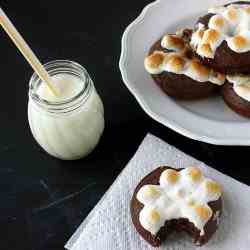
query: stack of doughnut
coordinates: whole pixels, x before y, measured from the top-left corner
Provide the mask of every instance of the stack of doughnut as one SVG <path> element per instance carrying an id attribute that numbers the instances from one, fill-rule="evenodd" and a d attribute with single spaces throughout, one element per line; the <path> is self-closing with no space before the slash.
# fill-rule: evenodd
<path id="1" fill-rule="evenodd" d="M 199 18 L 193 30 L 185 29 L 179 30 L 174 34 L 167 34 L 160 38 L 151 48 L 144 61 L 145 68 L 155 81 L 166 94 L 172 97 L 184 100 L 194 100 L 208 97 L 220 93 L 228 106 L 240 115 L 250 118 L 250 2 L 241 2 L 232 3 L 222 6 L 213 7 L 209 9 L 207 14 Z"/>

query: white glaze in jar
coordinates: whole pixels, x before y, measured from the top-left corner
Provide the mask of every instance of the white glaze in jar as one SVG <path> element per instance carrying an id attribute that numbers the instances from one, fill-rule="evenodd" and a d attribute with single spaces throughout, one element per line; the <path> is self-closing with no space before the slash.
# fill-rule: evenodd
<path id="1" fill-rule="evenodd" d="M 45 66 L 52 78 L 53 83 L 59 91 L 59 96 L 55 97 L 48 90 L 45 84 L 41 82 L 37 75 L 34 73 L 30 81 L 28 112 L 28 116 L 30 128 L 34 137 L 41 147 L 52 156 L 66 160 L 72 160 L 82 158 L 91 152 L 98 143 L 104 129 L 104 110 L 102 102 L 86 70 L 80 65 L 71 61 L 61 60 L 46 63 Z"/>

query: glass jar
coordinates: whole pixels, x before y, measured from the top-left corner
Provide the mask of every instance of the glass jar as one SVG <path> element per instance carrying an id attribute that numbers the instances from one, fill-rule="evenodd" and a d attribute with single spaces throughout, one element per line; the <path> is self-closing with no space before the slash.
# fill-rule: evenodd
<path id="1" fill-rule="evenodd" d="M 42 148 L 51 155 L 58 158 L 66 160 L 72 160 L 82 158 L 91 152 L 95 147 L 99 141 L 104 129 L 104 110 L 102 102 L 87 71 L 80 64 L 66 60 L 55 60 L 44 65 L 51 77 L 61 75 L 65 76 L 76 77 L 78 82 L 83 86 L 73 97 L 62 101 L 49 101 L 38 95 L 38 90 L 42 82 L 35 72 L 30 79 L 29 86 L 28 118 L 31 131 L 35 139 Z"/>

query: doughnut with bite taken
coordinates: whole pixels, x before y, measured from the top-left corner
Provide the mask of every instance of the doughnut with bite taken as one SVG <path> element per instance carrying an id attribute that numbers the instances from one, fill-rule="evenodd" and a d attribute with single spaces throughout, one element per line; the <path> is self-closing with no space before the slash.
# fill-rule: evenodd
<path id="1" fill-rule="evenodd" d="M 218 183 L 209 178 L 205 177 L 199 168 L 193 166 L 182 169 L 175 169 L 167 166 L 163 166 L 156 169 L 141 180 L 135 190 L 131 201 L 130 208 L 132 221 L 137 231 L 141 236 L 145 240 L 154 247 L 159 247 L 171 232 L 179 232 L 184 231 L 192 238 L 195 244 L 200 246 L 208 242 L 217 229 L 219 224 L 219 219 L 222 212 L 222 193 L 221 188 Z"/>

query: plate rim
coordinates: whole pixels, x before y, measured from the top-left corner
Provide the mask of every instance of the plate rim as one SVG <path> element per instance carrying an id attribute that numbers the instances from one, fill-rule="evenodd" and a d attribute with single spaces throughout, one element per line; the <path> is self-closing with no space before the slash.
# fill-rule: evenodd
<path id="1" fill-rule="evenodd" d="M 141 23 L 144 19 L 147 13 L 160 3 L 163 0 L 156 0 L 144 7 L 139 16 L 132 21 L 127 27 L 124 32 L 122 36 L 121 43 L 121 53 L 119 61 L 119 68 L 121 73 L 122 79 L 124 83 L 128 89 L 135 98 L 146 114 L 158 122 L 178 133 L 186 137 L 199 141 L 216 145 L 233 146 L 250 146 L 250 138 L 247 139 L 224 137 L 226 138 L 221 138 L 210 136 L 203 135 L 181 126 L 175 122 L 168 119 L 159 115 L 148 105 L 143 96 L 136 89 L 130 82 L 128 78 L 125 64 L 128 53 L 128 45 L 129 35 L 133 28 Z"/>

